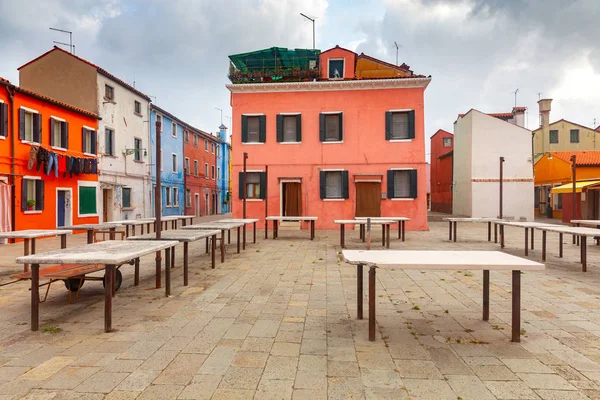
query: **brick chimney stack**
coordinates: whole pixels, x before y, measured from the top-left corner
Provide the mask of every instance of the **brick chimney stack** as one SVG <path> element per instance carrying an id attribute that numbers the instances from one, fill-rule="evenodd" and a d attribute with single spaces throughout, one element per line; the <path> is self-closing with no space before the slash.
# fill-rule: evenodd
<path id="1" fill-rule="evenodd" d="M 542 152 L 546 152 L 546 144 L 548 140 L 549 136 L 549 129 L 550 117 L 551 105 L 552 99 L 542 99 L 538 101 L 540 117 L 540 126 L 542 129 Z"/>

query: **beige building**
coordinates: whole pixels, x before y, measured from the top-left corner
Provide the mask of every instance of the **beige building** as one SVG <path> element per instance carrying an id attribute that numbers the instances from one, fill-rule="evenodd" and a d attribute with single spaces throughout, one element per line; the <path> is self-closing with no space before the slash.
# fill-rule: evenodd
<path id="1" fill-rule="evenodd" d="M 540 128 L 533 131 L 534 139 L 533 138 L 534 158 L 535 161 L 539 160 L 545 153 L 559 151 L 585 151 L 600 150 L 600 131 L 571 122 L 563 119 L 550 123 L 550 112 L 552 99 L 543 99 L 538 101 L 540 112 Z"/>

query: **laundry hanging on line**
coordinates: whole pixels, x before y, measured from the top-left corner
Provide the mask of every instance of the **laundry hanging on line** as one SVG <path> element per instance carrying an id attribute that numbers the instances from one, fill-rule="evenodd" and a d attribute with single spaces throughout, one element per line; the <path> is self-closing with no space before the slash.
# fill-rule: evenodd
<path id="1" fill-rule="evenodd" d="M 59 172 L 64 177 L 76 175 L 85 174 L 98 174 L 98 159 L 92 158 L 69 156 L 56 153 L 39 146 L 32 146 L 30 153 L 30 158 L 28 162 L 28 170 L 35 168 L 38 173 L 43 166 L 43 170 L 48 176 L 54 170 L 55 177 L 59 178 Z"/>

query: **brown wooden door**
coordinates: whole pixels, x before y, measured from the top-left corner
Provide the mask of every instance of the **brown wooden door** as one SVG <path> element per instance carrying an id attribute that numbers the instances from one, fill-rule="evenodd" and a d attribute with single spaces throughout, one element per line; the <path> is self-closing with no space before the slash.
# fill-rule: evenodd
<path id="1" fill-rule="evenodd" d="M 103 192 L 103 222 L 107 222 L 108 220 L 108 211 L 109 193 L 108 189 L 104 189 Z"/>
<path id="2" fill-rule="evenodd" d="M 301 184 L 296 182 L 290 182 L 288 183 L 284 183 L 284 216 L 302 216 L 302 203 Z"/>
<path id="3" fill-rule="evenodd" d="M 381 185 L 379 182 L 356 182 L 356 217 L 380 217 L 381 215 L 380 207 Z"/>

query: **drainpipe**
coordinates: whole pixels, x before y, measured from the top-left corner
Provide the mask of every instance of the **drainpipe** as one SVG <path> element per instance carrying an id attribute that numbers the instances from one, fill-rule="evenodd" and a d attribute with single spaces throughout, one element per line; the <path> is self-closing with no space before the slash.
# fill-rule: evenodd
<path id="1" fill-rule="evenodd" d="M 11 207 L 11 222 L 12 230 L 16 230 L 16 200 L 15 191 L 16 187 L 15 182 L 15 136 L 14 113 L 14 87 L 10 91 L 9 86 L 5 86 L 8 95 L 10 106 L 10 122 L 11 130 L 9 133 L 11 137 L 10 142 L 11 171 L 10 182 L 12 186 Z M 10 241 L 14 244 L 14 239 Z"/>

